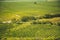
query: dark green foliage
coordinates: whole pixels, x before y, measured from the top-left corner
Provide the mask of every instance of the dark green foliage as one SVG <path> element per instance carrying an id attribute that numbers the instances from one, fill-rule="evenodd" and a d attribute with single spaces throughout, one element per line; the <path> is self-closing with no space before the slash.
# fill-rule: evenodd
<path id="1" fill-rule="evenodd" d="M 30 20 L 35 20 L 37 19 L 33 16 L 25 16 L 23 17 L 22 17 L 21 21 L 23 22 L 32 21 Z"/>
<path id="2" fill-rule="evenodd" d="M 0 39 L 1 40 L 1 37 Z"/>
<path id="3" fill-rule="evenodd" d="M 45 13 L 44 18 L 53 18 L 53 15 L 47 14 L 46 15 Z"/>
<path id="4" fill-rule="evenodd" d="M 56 17 L 60 17 L 60 13 L 57 13 L 52 16 Z"/>
<path id="5" fill-rule="evenodd" d="M 27 22 L 29 19 L 29 17 L 25 16 L 26 17 L 22 17 L 21 21 L 23 22 Z"/>
<path id="6" fill-rule="evenodd" d="M 46 14 L 42 17 L 45 18 L 49 18 L 60 17 L 60 13 L 56 13 L 56 14 L 51 15 L 53 14 Z"/>
<path id="7" fill-rule="evenodd" d="M 49 24 L 53 25 L 53 23 L 48 21 L 44 22 L 43 20 L 42 22 L 40 21 L 35 22 L 37 21 L 33 21 L 32 24 Z"/>
<path id="8" fill-rule="evenodd" d="M 37 4 L 37 2 L 34 2 L 34 4 Z"/>
<path id="9" fill-rule="evenodd" d="M 34 21 L 34 22 L 31 23 L 33 24 L 38 24 L 38 23 Z"/>

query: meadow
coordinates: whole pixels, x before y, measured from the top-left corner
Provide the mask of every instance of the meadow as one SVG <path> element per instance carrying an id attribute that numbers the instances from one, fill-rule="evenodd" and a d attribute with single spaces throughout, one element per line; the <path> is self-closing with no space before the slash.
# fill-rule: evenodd
<path id="1" fill-rule="evenodd" d="M 60 2 L 35 2 L 37 3 L 31 2 L 0 2 L 0 40 L 60 40 L 60 31 L 59 33 L 60 29 L 60 5 L 59 7 Z"/>

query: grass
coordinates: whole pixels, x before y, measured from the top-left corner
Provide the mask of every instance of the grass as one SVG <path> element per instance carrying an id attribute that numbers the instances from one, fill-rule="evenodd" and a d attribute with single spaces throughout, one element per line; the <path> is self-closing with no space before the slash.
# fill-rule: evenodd
<path id="1" fill-rule="evenodd" d="M 36 39 L 38 38 L 40 40 L 40 39 L 43 40 L 55 40 L 56 38 L 60 38 L 60 31 L 59 33 L 60 29 L 60 26 L 48 24 L 31 24 L 28 22 L 21 24 L 12 23 L 10 24 L 0 24 L 0 29 L 1 33 L 0 31 L 0 38 L 1 36 L 2 40 L 6 40 L 4 39 L 6 36 L 7 40 L 38 40 Z M 42 16 L 46 14 L 51 14 L 49 13 L 54 14 L 60 13 L 59 9 L 60 10 L 59 6 L 58 8 L 58 3 L 56 2 L 37 2 L 37 4 L 34 4 L 34 2 L 0 2 L 1 3 L 0 10 L 1 10 L 0 15 L 0 21 L 6 21 L 11 20 L 15 18 L 16 19 L 20 19 L 24 16 Z M 58 21 L 58 19 L 60 19 L 59 17 L 57 20 L 57 18 L 54 18 L 50 20 L 54 22 L 55 19 Z M 60 3 L 59 2 L 59 4 L 60 4 Z M 17 16 L 16 17 L 16 15 L 17 15 Z M 49 19 L 48 18 L 48 20 L 49 20 Z M 17 39 L 15 39 L 15 38 L 16 38 Z M 20 38 L 21 38 L 22 39 L 20 39 Z"/>
<path id="2" fill-rule="evenodd" d="M 35 39 L 38 38 L 38 39 L 43 39 L 43 40 L 45 39 L 48 40 L 48 39 L 52 39 L 52 40 L 60 37 L 60 34 L 59 34 L 60 32 L 59 32 L 59 29 L 60 27 L 55 25 L 45 24 L 45 25 L 44 24 L 29 25 L 29 26 L 26 26 L 26 27 L 22 26 L 23 27 L 16 30 L 16 29 L 15 30 L 12 30 L 12 28 L 10 29 L 10 31 L 8 32 L 8 34 L 5 34 L 5 37 L 7 37 L 7 39 L 11 39 L 12 38 L 12 40 L 14 40 L 16 38 L 16 39 L 22 39 L 23 40 L 24 39 L 25 40 L 25 39 L 31 39 L 31 40 L 35 38 Z M 17 26 L 13 28 L 17 28 Z M 21 27 L 21 26 L 18 26 Z M 44 25 L 44 26 L 43 25 Z M 12 31 L 11 30 L 12 30 Z M 9 38 L 10 37 L 10 38 Z"/>
<path id="3" fill-rule="evenodd" d="M 53 13 L 58 13 L 58 10 L 60 10 L 57 5 L 59 4 L 56 2 L 46 2 L 48 3 L 44 2 L 40 2 L 42 3 L 38 2 L 39 3 L 35 4 L 32 2 L 6 2 L 2 3 L 0 7 L 1 9 L 0 8 L 1 12 L 0 14 L 2 15 L 0 16 L 4 15 L 8 16 L 10 18 L 9 14 L 10 15 L 14 16 L 12 15 L 17 14 L 21 15 L 19 16 L 32 15 L 43 15 L 47 13 L 50 13 L 48 14 Z"/>

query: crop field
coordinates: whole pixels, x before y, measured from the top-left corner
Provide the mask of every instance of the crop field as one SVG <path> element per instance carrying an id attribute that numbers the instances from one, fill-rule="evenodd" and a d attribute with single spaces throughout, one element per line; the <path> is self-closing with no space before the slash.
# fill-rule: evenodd
<path id="1" fill-rule="evenodd" d="M 60 2 L 0 2 L 0 40 L 60 40 L 60 4 L 59 6 Z"/>

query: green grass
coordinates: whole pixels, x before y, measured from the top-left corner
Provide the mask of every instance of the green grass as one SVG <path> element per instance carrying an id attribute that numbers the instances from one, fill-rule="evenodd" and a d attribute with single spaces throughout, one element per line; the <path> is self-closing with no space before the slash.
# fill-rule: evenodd
<path id="1" fill-rule="evenodd" d="M 13 40 L 14 38 L 17 38 L 18 39 L 19 38 L 19 39 L 22 38 L 23 39 L 23 38 L 29 39 L 30 38 L 30 39 L 38 38 L 38 39 L 44 39 L 45 38 L 47 40 L 47 39 L 56 39 L 56 38 L 60 38 L 60 32 L 59 31 L 60 31 L 60 27 L 55 25 L 50 25 L 50 24 L 36 24 L 36 25 L 33 24 L 33 25 L 28 25 L 28 26 L 25 25 L 23 26 L 22 25 L 14 27 L 9 25 L 10 27 L 12 27 L 12 28 L 7 28 L 7 29 L 5 29 L 5 31 L 7 31 L 7 32 L 5 32 L 5 34 L 3 36 L 7 38 L 11 37 L 10 38 L 13 38 L 12 40 Z M 12 30 L 13 28 L 15 28 L 15 30 Z M 10 31 L 7 31 L 8 29 L 10 29 Z M 19 29 L 16 28 L 19 27 Z M 20 28 L 22 26 L 22 28 Z M 4 30 L 4 29 L 3 29 Z M 3 31 L 4 32 L 4 31 Z"/>
<path id="2" fill-rule="evenodd" d="M 49 13 L 49 14 L 52 13 L 59 13 L 59 9 L 60 10 L 58 7 L 58 3 L 56 2 L 37 2 L 37 4 L 35 4 L 32 2 L 3 2 L 1 3 L 0 1 L 1 4 L 0 9 L 1 7 L 0 11 L 1 9 L 0 15 L 1 13 L 0 18 L 2 16 L 6 17 L 10 17 L 11 14 L 13 16 L 15 14 L 19 14 L 20 16 L 23 15 L 21 16 L 30 15 L 43 15 Z M 3 17 L 3 19 L 4 19 L 4 18 Z"/>
<path id="3" fill-rule="evenodd" d="M 52 13 L 52 14 L 60 13 L 60 7 L 58 7 L 58 3 L 57 2 L 37 2 L 37 4 L 35 4 L 33 2 L 0 2 L 1 3 L 0 9 L 1 11 L 0 11 L 0 21 L 6 21 L 6 20 L 10 20 L 15 18 L 19 18 L 19 19 L 22 18 L 23 16 L 31 16 L 32 15 L 33 16 L 45 15 L 45 14 L 49 14 Z M 36 38 L 37 37 L 37 38 L 41 38 L 41 39 L 45 40 L 44 38 L 46 38 L 46 40 L 50 39 L 51 40 L 52 39 L 53 40 L 53 39 L 60 38 L 60 32 L 59 32 L 60 31 L 60 26 L 57 26 L 57 25 L 50 25 L 50 24 L 29 24 L 29 23 L 25 23 L 25 24 L 16 24 L 14 23 L 14 24 L 0 24 L 0 30 L 1 32 L 0 32 L 0 37 L 4 38 L 5 37 L 9 38 L 7 40 L 11 40 L 11 39 L 9 39 L 10 38 L 12 37 L 12 40 L 14 40 L 15 36 L 16 38 L 21 38 L 22 37 L 22 38 L 30 38 L 32 40 L 32 38 Z M 19 15 L 20 17 L 16 17 L 16 15 Z M 25 40 L 25 39 L 22 39 L 22 40 Z M 49 38 L 47 39 L 47 38 Z M 60 4 L 60 3 L 59 3 Z M 18 40 L 18 39 L 17 39 Z M 28 40 L 28 39 L 27 40 Z"/>
<path id="4" fill-rule="evenodd" d="M 51 25 L 44 25 L 44 27 L 42 23 L 41 25 L 37 24 L 39 25 L 31 25 L 27 27 L 19 29 L 15 31 L 13 31 L 12 36 L 13 34 L 15 38 L 16 36 L 19 37 L 36 37 L 45 38 L 52 37 L 52 36 L 57 38 L 58 37 L 60 36 L 59 33 L 59 26 Z"/>

